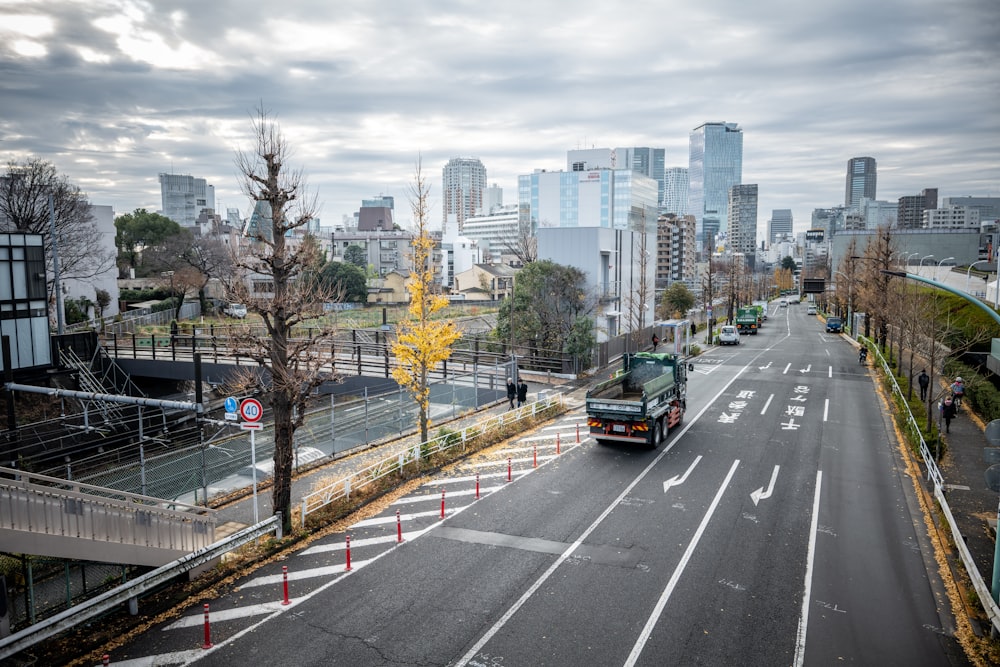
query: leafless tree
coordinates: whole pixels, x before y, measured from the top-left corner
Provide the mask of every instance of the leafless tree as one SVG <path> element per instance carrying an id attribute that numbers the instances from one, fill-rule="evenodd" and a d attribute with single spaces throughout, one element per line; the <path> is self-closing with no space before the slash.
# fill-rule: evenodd
<path id="1" fill-rule="evenodd" d="M 308 396 L 321 383 L 332 378 L 330 373 L 324 371 L 326 361 L 322 351 L 330 349 L 334 328 L 322 319 L 324 303 L 331 298 L 317 280 L 323 259 L 318 243 L 309 234 L 298 236 L 314 218 L 317 207 L 315 196 L 307 196 L 303 171 L 289 169 L 290 148 L 277 123 L 262 109 L 258 109 L 251 122 L 255 145 L 251 151 L 238 150 L 235 161 L 242 190 L 251 201 L 265 203 L 270 215 L 261 224 L 247 248 L 233 259 L 236 272 L 224 282 L 231 300 L 243 303 L 263 321 L 266 336 L 247 326 L 235 336 L 236 345 L 268 372 L 268 385 L 259 387 L 267 392 L 274 422 L 273 509 L 281 512 L 286 530 L 291 530 L 291 480 L 294 432 L 302 425 Z M 310 336 L 295 336 L 294 327 L 306 321 L 310 322 Z M 242 379 L 247 384 L 261 382 L 259 375 L 246 374 Z"/>
<path id="2" fill-rule="evenodd" d="M 537 246 L 537 238 L 531 234 L 530 226 L 526 224 L 519 225 L 517 237 L 512 241 L 505 241 L 503 250 L 505 254 L 514 256 L 519 264 L 523 266 L 535 261 L 538 259 Z"/>
<path id="3" fill-rule="evenodd" d="M 626 304 L 629 324 L 629 334 L 634 350 L 638 351 L 641 347 L 642 343 L 641 337 L 644 329 L 647 325 L 647 320 L 652 318 L 653 308 L 655 297 L 653 289 L 653 282 L 647 278 L 651 258 L 648 249 L 648 238 L 645 215 L 643 213 L 639 226 L 632 234 L 633 261 L 631 269 L 638 272 L 638 277 L 632 281 Z"/>
<path id="4" fill-rule="evenodd" d="M 86 196 L 64 176 L 60 176 L 52 163 L 36 158 L 31 158 L 23 162 L 9 161 L 4 175 L 0 179 L 0 230 L 43 235 L 49 281 L 48 288 L 52 295 L 54 276 L 52 264 L 53 248 L 50 195 L 54 217 L 61 279 L 90 280 L 115 266 L 115 252 L 113 246 L 105 244 L 94 220 Z"/>

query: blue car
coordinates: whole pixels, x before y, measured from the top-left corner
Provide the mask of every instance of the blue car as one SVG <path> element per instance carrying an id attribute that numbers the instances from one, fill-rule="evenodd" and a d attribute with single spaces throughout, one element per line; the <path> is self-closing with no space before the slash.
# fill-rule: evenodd
<path id="1" fill-rule="evenodd" d="M 826 322 L 826 333 L 835 333 L 839 334 L 842 333 L 843 327 L 841 318 L 837 317 L 829 317 Z"/>

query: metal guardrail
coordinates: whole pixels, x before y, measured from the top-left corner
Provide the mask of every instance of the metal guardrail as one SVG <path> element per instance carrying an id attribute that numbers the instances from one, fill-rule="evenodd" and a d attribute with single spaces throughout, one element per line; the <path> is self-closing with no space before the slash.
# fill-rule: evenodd
<path id="1" fill-rule="evenodd" d="M 129 603 L 131 612 L 137 613 L 137 598 L 180 575 L 206 564 L 228 552 L 265 535 L 275 533 L 277 538 L 281 539 L 282 516 L 278 513 L 269 518 L 188 555 L 164 565 L 125 584 L 0 640 L 0 659 L 7 658 L 95 617 L 107 613 L 122 603 Z"/>
<path id="2" fill-rule="evenodd" d="M 564 394 L 557 393 L 521 407 L 513 411 L 495 415 L 455 433 L 437 437 L 424 443 L 419 443 L 395 455 L 383 459 L 319 490 L 304 496 L 301 502 L 301 526 L 305 526 L 308 515 L 342 498 L 349 498 L 352 491 L 360 490 L 386 476 L 400 471 L 408 464 L 437 453 L 457 447 L 464 447 L 489 431 L 532 417 L 551 407 L 564 405 Z"/>
<path id="3" fill-rule="evenodd" d="M 899 397 L 905 408 L 907 423 L 914 437 L 919 441 L 921 454 L 928 471 L 928 477 L 934 484 L 933 494 L 939 503 L 952 534 L 952 539 L 957 549 L 981 604 L 995 631 L 1000 631 L 1000 605 L 993 599 L 990 587 L 986 582 L 965 542 L 960 529 L 945 498 L 943 477 L 902 392 L 887 362 L 876 345 L 869 345 L 874 350 L 886 376 L 891 379 L 894 391 Z M 872 341 L 860 335 L 859 340 L 863 345 Z"/>
<path id="4" fill-rule="evenodd" d="M 177 502 L 0 467 L 0 527 L 11 536 L 22 532 L 25 536 L 90 540 L 92 544 L 106 543 L 120 546 L 173 551 L 194 551 L 212 542 L 217 521 L 216 511 Z M 9 545 L 14 552 L 17 545 Z"/>

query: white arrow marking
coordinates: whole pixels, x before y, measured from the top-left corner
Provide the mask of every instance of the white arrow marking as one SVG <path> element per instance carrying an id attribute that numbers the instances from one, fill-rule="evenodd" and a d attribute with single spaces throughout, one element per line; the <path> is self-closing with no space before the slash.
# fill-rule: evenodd
<path id="1" fill-rule="evenodd" d="M 765 366 L 761 366 L 760 365 L 759 370 L 763 370 L 767 369 L 771 366 L 773 362 L 768 362 Z"/>
<path id="2" fill-rule="evenodd" d="M 800 369 L 800 373 L 806 373 L 811 371 L 811 364 L 809 364 L 806 369 Z"/>
<path id="3" fill-rule="evenodd" d="M 776 465 L 774 468 L 769 484 L 766 491 L 762 487 L 751 493 L 751 498 L 756 506 L 761 499 L 767 499 L 772 495 L 780 467 Z"/>
<path id="4" fill-rule="evenodd" d="M 681 476 L 675 476 L 663 483 L 663 489 L 665 494 L 671 486 L 683 484 L 701 459 L 702 455 L 698 455 L 686 472 Z"/>

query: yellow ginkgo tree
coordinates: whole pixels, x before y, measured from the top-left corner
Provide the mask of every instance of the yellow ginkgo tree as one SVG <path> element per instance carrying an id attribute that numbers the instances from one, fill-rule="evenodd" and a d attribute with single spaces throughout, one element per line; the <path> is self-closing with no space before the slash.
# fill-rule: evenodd
<path id="1" fill-rule="evenodd" d="M 410 295 L 408 317 L 397 324 L 393 352 L 399 362 L 393 372 L 393 378 L 410 392 L 418 406 L 421 442 L 427 442 L 430 422 L 430 372 L 439 364 L 451 356 L 452 346 L 461 334 L 452 321 L 444 319 L 432 319 L 433 315 L 448 306 L 448 299 L 437 291 L 436 270 L 433 260 L 434 241 L 427 228 L 428 198 L 429 189 L 423 177 L 418 160 L 414 184 L 411 190 L 411 202 L 416 228 L 412 245 L 412 271 L 407 289 Z"/>

